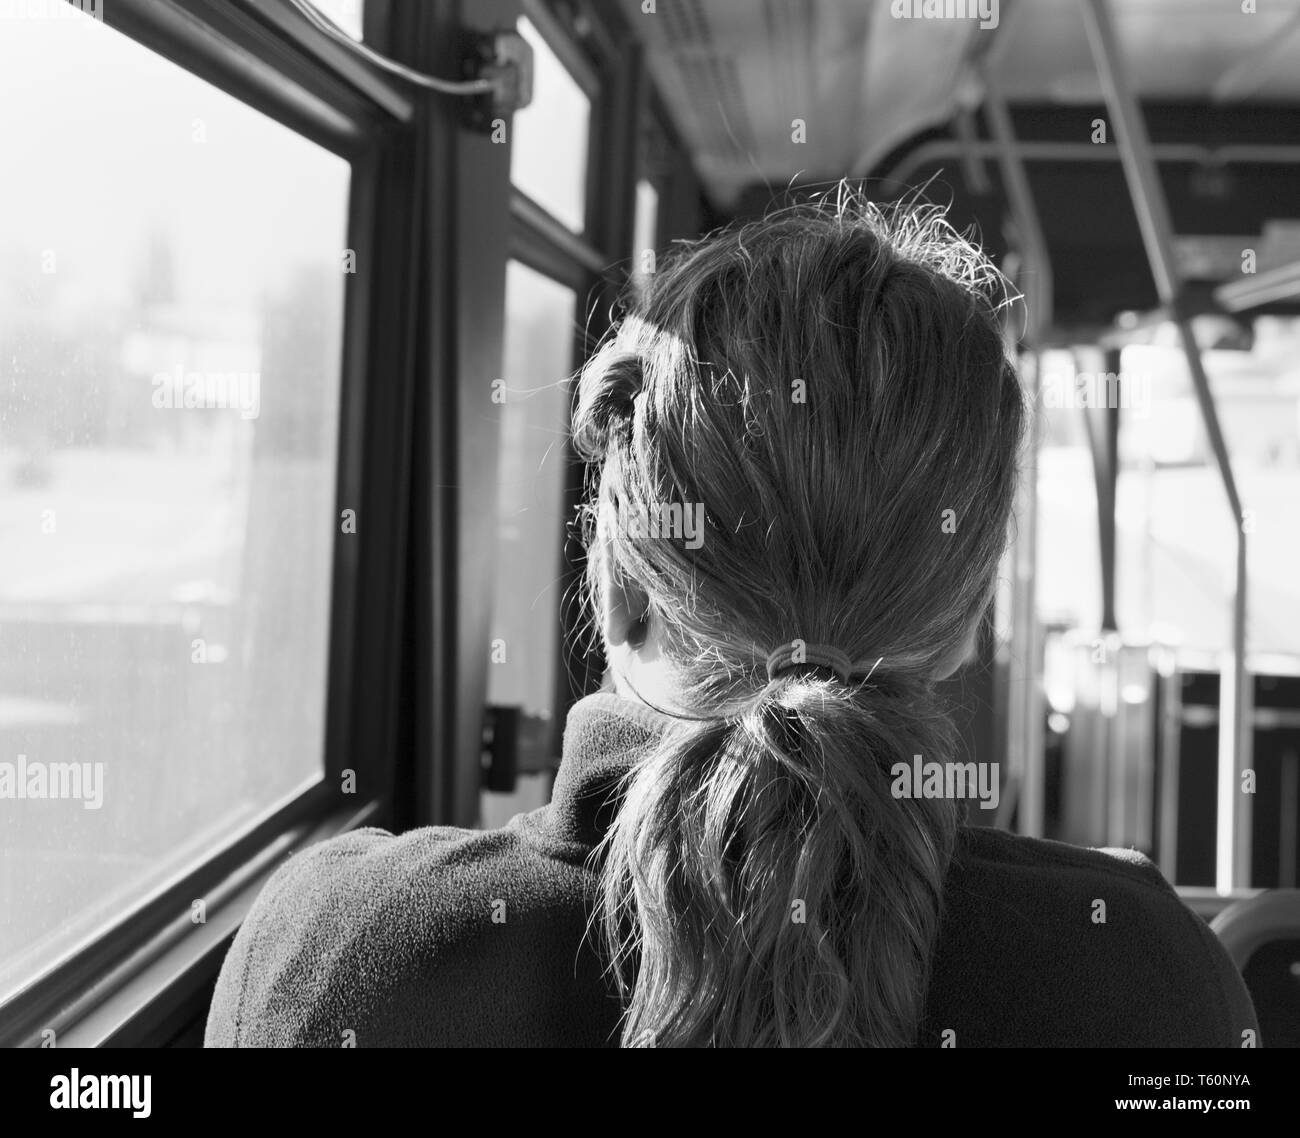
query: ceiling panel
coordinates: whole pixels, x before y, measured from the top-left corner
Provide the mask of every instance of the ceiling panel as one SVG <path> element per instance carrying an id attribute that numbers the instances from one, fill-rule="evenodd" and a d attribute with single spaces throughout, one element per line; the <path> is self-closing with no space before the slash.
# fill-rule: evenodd
<path id="1" fill-rule="evenodd" d="M 1000 58 L 1000 80 L 1012 102 L 1099 103 L 1101 98 L 1080 13 L 1080 0 L 1001 0 L 997 27 L 982 30 L 977 19 L 895 19 L 892 0 L 657 0 L 654 14 L 643 12 L 640 0 L 622 0 L 630 25 L 645 44 L 651 74 L 713 197 L 725 206 L 747 185 L 765 183 L 774 189 L 860 173 L 918 131 L 946 124 L 960 99 L 978 97 L 968 62 L 992 46 L 995 37 L 1008 37 Z M 1140 97 L 1157 101 L 1300 104 L 1300 0 L 1258 0 L 1256 14 L 1244 14 L 1237 0 L 1112 0 L 1118 32 Z M 796 120 L 804 121 L 805 142 L 795 141 Z"/>

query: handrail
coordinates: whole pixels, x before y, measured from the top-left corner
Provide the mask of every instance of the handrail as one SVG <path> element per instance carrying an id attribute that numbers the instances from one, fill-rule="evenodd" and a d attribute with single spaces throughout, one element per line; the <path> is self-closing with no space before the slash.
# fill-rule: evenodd
<path id="1" fill-rule="evenodd" d="M 1300 165 L 1300 144 L 1230 144 L 1215 148 L 1193 143 L 1151 143 L 1151 152 L 1158 161 L 1209 164 L 1269 164 Z M 1000 142 L 975 139 L 965 140 L 933 139 L 908 152 L 879 180 L 885 185 L 897 184 L 901 188 L 910 186 L 917 170 L 929 163 L 949 159 L 986 159 L 998 157 L 1001 147 Z M 1019 139 L 1014 145 L 1015 156 L 1022 161 L 1093 162 L 1111 162 L 1117 160 L 1113 149 L 1086 142 Z"/>
<path id="2" fill-rule="evenodd" d="M 1037 459 L 1039 436 L 1038 414 L 1029 415 L 1030 438 L 1025 465 L 1025 506 L 1016 543 L 1014 604 L 1016 612 L 1009 675 L 1008 762 L 1023 775 L 1018 808 L 1020 833 L 1040 837 L 1044 831 L 1045 785 L 1040 689 L 1033 681 L 1040 652 L 1034 585 L 1037 565 Z M 1041 344 L 1052 324 L 1053 288 L 1050 254 L 1024 167 L 1017 153 L 1012 121 L 996 75 L 996 65 L 986 65 L 982 73 L 986 109 L 998 147 L 998 164 L 1013 216 L 1024 245 L 1026 327 L 1024 339 L 1034 355 L 1030 393 L 1036 408 L 1041 387 Z"/>
<path id="3" fill-rule="evenodd" d="M 1294 261 L 1252 276 L 1248 275 L 1220 286 L 1214 290 L 1214 299 L 1228 311 L 1236 313 L 1279 301 L 1295 302 L 1300 299 L 1300 261 Z"/>
<path id="4" fill-rule="evenodd" d="M 1236 522 L 1237 550 L 1234 587 L 1232 669 L 1221 678 L 1221 727 L 1219 740 L 1218 823 L 1216 850 L 1216 887 L 1221 894 L 1250 884 L 1250 796 L 1241 791 L 1241 773 L 1249 767 L 1251 744 L 1245 664 L 1247 569 L 1244 515 L 1229 455 L 1198 345 L 1182 299 L 1182 282 L 1173 250 L 1173 227 L 1141 111 L 1126 70 L 1107 0 L 1081 0 L 1088 38 L 1109 111 L 1115 120 L 1117 145 L 1158 295 L 1170 310 L 1179 331 L 1202 416 L 1231 511 Z"/>

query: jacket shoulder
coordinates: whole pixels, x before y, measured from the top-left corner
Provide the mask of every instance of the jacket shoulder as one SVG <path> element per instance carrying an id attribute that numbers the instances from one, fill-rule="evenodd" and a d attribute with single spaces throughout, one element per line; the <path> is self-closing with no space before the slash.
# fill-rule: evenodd
<path id="1" fill-rule="evenodd" d="M 945 891 L 946 910 L 928 1007 L 927 1028 L 932 1036 L 951 1026 L 968 1044 L 1039 1046 L 1242 1046 L 1243 1032 L 1257 1028 L 1253 1007 L 1241 977 L 1210 928 L 1186 906 L 1150 860 L 1136 850 L 1088 849 L 985 829 L 964 830 Z"/>
<path id="2" fill-rule="evenodd" d="M 206 1046 L 424 1046 L 546 1043 L 548 1033 L 580 1032 L 599 976 L 594 960 L 582 965 L 585 875 L 579 866 L 542 854 L 526 839 L 524 827 L 515 824 L 493 832 L 431 827 L 396 836 L 375 828 L 352 832 L 302 851 L 280 867 L 260 893 L 226 956 L 208 1015 Z"/>

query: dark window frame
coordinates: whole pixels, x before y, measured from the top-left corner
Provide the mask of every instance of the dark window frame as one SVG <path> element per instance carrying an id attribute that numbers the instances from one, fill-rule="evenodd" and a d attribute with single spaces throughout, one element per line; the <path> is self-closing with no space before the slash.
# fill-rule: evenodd
<path id="1" fill-rule="evenodd" d="M 521 14 L 528 18 L 591 102 L 585 177 L 584 232 L 578 235 L 512 184 L 509 257 L 574 291 L 579 318 L 571 356 L 572 367 L 580 367 L 609 328 L 608 313 L 626 285 L 634 219 L 639 125 L 647 107 L 648 92 L 642 50 L 615 11 L 587 1 L 559 5 L 551 0 L 521 0 Z M 569 527 L 583 494 L 584 467 L 567 439 L 562 453 L 563 515 L 556 523 L 567 526 L 561 540 L 559 621 L 550 752 L 558 762 L 564 724 L 570 706 L 599 683 L 580 630 L 583 626 L 579 580 L 584 554 L 578 534 Z"/>
<path id="2" fill-rule="evenodd" d="M 404 550 L 409 447 L 398 446 L 412 385 L 412 315 L 402 304 L 415 270 L 406 214 L 415 208 L 411 101 L 404 90 L 358 64 L 303 21 L 284 0 L 116 0 L 104 10 L 105 24 L 351 163 L 347 247 L 357 251 L 358 271 L 346 279 L 335 512 L 355 507 L 362 541 L 337 533 L 331 569 L 330 637 L 323 778 L 308 790 L 245 827 L 196 866 L 154 890 L 90 941 L 0 1005 L 0 1045 L 39 1045 L 47 1028 L 55 1031 L 59 1046 L 149 1040 L 206 986 L 257 891 L 278 865 L 299 848 L 358 825 L 384 819 L 393 812 L 395 720 L 391 695 L 400 663 L 399 611 Z M 388 12 L 385 0 L 370 0 L 366 25 L 382 26 Z M 193 926 L 188 913 L 193 899 L 209 901 L 206 923 Z M 342 795 L 340 777 L 346 768 L 356 772 L 357 794 Z M 393 377 L 385 384 L 367 382 L 370 376 Z"/>
<path id="3" fill-rule="evenodd" d="M 621 11 L 592 0 L 521 0 L 522 10 L 591 100 L 584 233 L 578 236 L 512 186 L 510 257 L 576 291 L 582 316 L 576 332 L 572 359 L 576 368 L 586 360 L 610 327 L 610 313 L 627 286 L 635 220 L 636 183 L 643 172 L 642 125 L 649 122 L 665 143 L 670 171 L 653 177 L 659 197 L 655 247 L 663 249 L 676 235 L 694 232 L 699 218 L 700 185 L 688 156 L 649 77 L 642 46 Z M 578 533 L 567 528 L 561 543 L 559 636 L 555 683 L 552 752 L 559 758 L 564 720 L 573 703 L 599 686 L 604 663 L 583 638 L 582 590 L 577 588 L 585 556 Z M 585 467 L 567 441 L 564 450 L 564 525 L 573 519 L 584 494 Z"/>

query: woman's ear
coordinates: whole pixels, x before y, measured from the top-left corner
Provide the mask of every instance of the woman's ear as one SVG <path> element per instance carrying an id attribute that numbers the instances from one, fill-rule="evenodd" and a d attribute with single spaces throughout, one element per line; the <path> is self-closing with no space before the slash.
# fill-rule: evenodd
<path id="1" fill-rule="evenodd" d="M 934 677 L 937 680 L 946 679 L 964 666 L 977 662 L 981 632 L 986 618 L 985 611 L 981 611 L 979 615 L 968 624 L 963 642 L 939 664 Z"/>
<path id="2" fill-rule="evenodd" d="M 639 585 L 625 578 L 619 582 L 610 570 L 610 559 L 606 548 L 600 562 L 600 586 L 602 633 L 608 646 L 616 647 L 626 642 L 633 648 L 639 647 L 645 636 L 645 619 L 649 605 L 648 595 Z"/>
<path id="3" fill-rule="evenodd" d="M 643 621 L 648 608 L 648 596 L 635 582 L 613 571 L 613 553 L 607 529 L 602 524 L 597 527 L 596 540 L 590 554 L 596 558 L 601 630 L 607 646 L 613 648 L 644 637 Z M 637 647 L 637 643 L 630 643 L 630 647 Z"/>
<path id="4" fill-rule="evenodd" d="M 610 531 L 598 527 L 598 536 L 588 555 L 596 557 L 595 576 L 599 591 L 598 609 L 607 667 L 606 683 L 619 695 L 643 701 L 652 699 L 662 705 L 671 704 L 675 698 L 676 685 L 672 667 L 662 653 L 659 639 L 663 627 L 651 614 L 648 592 L 628 575 L 617 570 L 608 536 Z"/>

